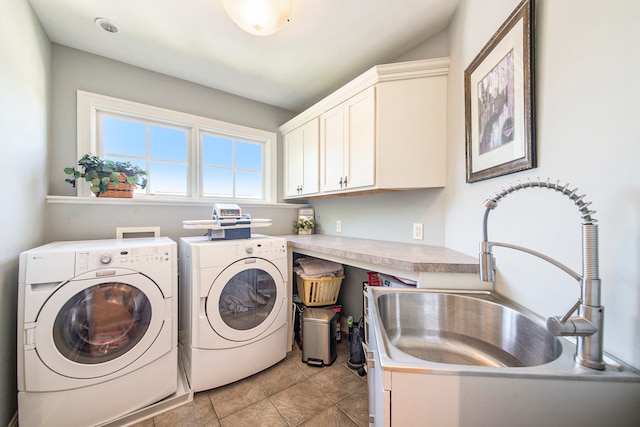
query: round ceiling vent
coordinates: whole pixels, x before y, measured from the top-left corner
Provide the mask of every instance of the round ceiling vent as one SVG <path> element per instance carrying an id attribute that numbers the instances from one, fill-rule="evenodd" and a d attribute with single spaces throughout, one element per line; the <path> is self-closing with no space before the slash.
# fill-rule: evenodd
<path id="1" fill-rule="evenodd" d="M 103 29 L 104 30 L 110 33 L 118 33 L 120 30 L 120 28 L 115 22 L 105 18 L 97 18 L 95 21 L 97 25 Z"/>

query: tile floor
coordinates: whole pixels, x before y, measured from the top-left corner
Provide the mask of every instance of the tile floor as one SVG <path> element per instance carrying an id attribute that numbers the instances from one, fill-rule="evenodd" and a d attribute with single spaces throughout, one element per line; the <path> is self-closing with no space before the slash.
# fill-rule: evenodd
<path id="1" fill-rule="evenodd" d="M 196 393 L 192 402 L 134 425 L 133 427 L 196 427 L 299 426 L 312 427 L 343 426 L 368 427 L 368 401 L 366 375 L 362 377 L 348 367 L 349 347 L 348 341 L 344 339 L 337 345 L 337 360 L 330 366 L 321 368 L 309 366 L 301 362 L 302 352 L 295 346 L 283 361 L 266 370 L 240 381 L 215 389 Z"/>

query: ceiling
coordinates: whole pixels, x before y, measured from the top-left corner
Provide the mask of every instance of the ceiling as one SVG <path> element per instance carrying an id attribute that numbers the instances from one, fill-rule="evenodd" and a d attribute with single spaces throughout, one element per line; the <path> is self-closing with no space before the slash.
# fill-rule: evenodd
<path id="1" fill-rule="evenodd" d="M 294 0 L 292 17 L 280 32 L 269 36 L 253 36 L 238 28 L 224 11 L 221 0 L 29 0 L 52 42 L 106 57 L 296 112 L 303 110 L 374 65 L 392 62 L 446 28 L 460 0 Z M 115 35 L 102 29 L 95 23 L 96 18 L 107 18 L 116 22 L 121 31 Z"/>

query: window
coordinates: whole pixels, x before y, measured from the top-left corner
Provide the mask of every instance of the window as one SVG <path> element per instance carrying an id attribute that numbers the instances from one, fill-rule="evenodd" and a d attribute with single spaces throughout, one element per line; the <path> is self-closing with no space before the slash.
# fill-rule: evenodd
<path id="1" fill-rule="evenodd" d="M 269 132 L 95 94 L 78 91 L 78 153 L 80 157 L 88 152 L 113 160 L 127 161 L 150 172 L 146 189 L 136 189 L 137 197 L 183 199 L 187 200 L 208 199 L 240 200 L 262 202 L 275 202 L 276 144 L 276 133 Z M 78 196 L 90 196 L 88 189 L 78 186 Z"/>
<path id="2" fill-rule="evenodd" d="M 189 192 L 188 181 L 188 146 L 191 129 L 185 126 L 179 127 L 147 120 L 136 119 L 110 112 L 97 110 L 96 115 L 97 120 L 96 145 L 99 155 L 112 160 L 132 163 L 149 172 L 148 184 L 146 188 L 136 190 L 138 194 L 155 195 L 188 196 Z"/>
<path id="3" fill-rule="evenodd" d="M 263 143 L 231 138 L 223 135 L 204 133 L 201 138 L 203 165 L 203 194 L 208 196 L 232 198 L 249 199 L 262 194 L 263 158 Z"/>

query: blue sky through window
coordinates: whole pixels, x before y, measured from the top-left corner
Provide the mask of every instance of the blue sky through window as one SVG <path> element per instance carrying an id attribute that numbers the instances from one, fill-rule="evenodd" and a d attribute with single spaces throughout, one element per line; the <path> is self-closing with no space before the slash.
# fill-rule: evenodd
<path id="1" fill-rule="evenodd" d="M 216 136 L 206 134 L 202 136 L 203 152 L 203 163 L 208 166 L 224 167 L 229 168 L 233 168 L 233 140 Z"/>
<path id="2" fill-rule="evenodd" d="M 152 125 L 150 127 L 150 154 L 151 158 L 158 159 L 180 161 L 187 161 L 187 131 Z"/>
<path id="3" fill-rule="evenodd" d="M 137 190 L 141 192 L 187 195 L 187 156 L 188 134 L 187 130 L 105 115 L 102 115 L 102 144 L 105 157 L 113 160 L 132 163 L 149 172 L 147 191 Z"/>
<path id="4" fill-rule="evenodd" d="M 224 197 L 263 198 L 263 165 L 264 159 L 263 144 L 253 142 L 241 141 L 226 137 L 208 134 L 202 134 L 203 169 L 203 194 L 213 196 Z"/>
<path id="5" fill-rule="evenodd" d="M 262 145 L 257 143 L 237 142 L 236 145 L 236 168 L 240 169 L 256 171 L 262 171 L 262 161 L 263 157 L 262 152 Z"/>
<path id="6" fill-rule="evenodd" d="M 104 153 L 115 153 L 125 156 L 129 156 L 146 157 L 146 124 L 129 120 L 125 120 L 108 116 L 103 116 L 103 149 Z"/>
<path id="7" fill-rule="evenodd" d="M 102 133 L 99 137 L 99 144 L 105 157 L 116 161 L 129 162 L 142 168 L 149 172 L 147 189 L 137 192 L 151 194 L 188 195 L 190 186 L 189 177 L 190 159 L 196 147 L 190 148 L 191 128 L 188 124 L 182 127 L 139 118 L 133 118 L 105 112 L 99 114 Z M 201 195 L 211 197 L 263 199 L 264 195 L 264 173 L 265 151 L 264 142 L 255 142 L 223 134 L 199 133 L 201 137 L 200 142 L 201 163 L 197 169 L 200 173 Z"/>

